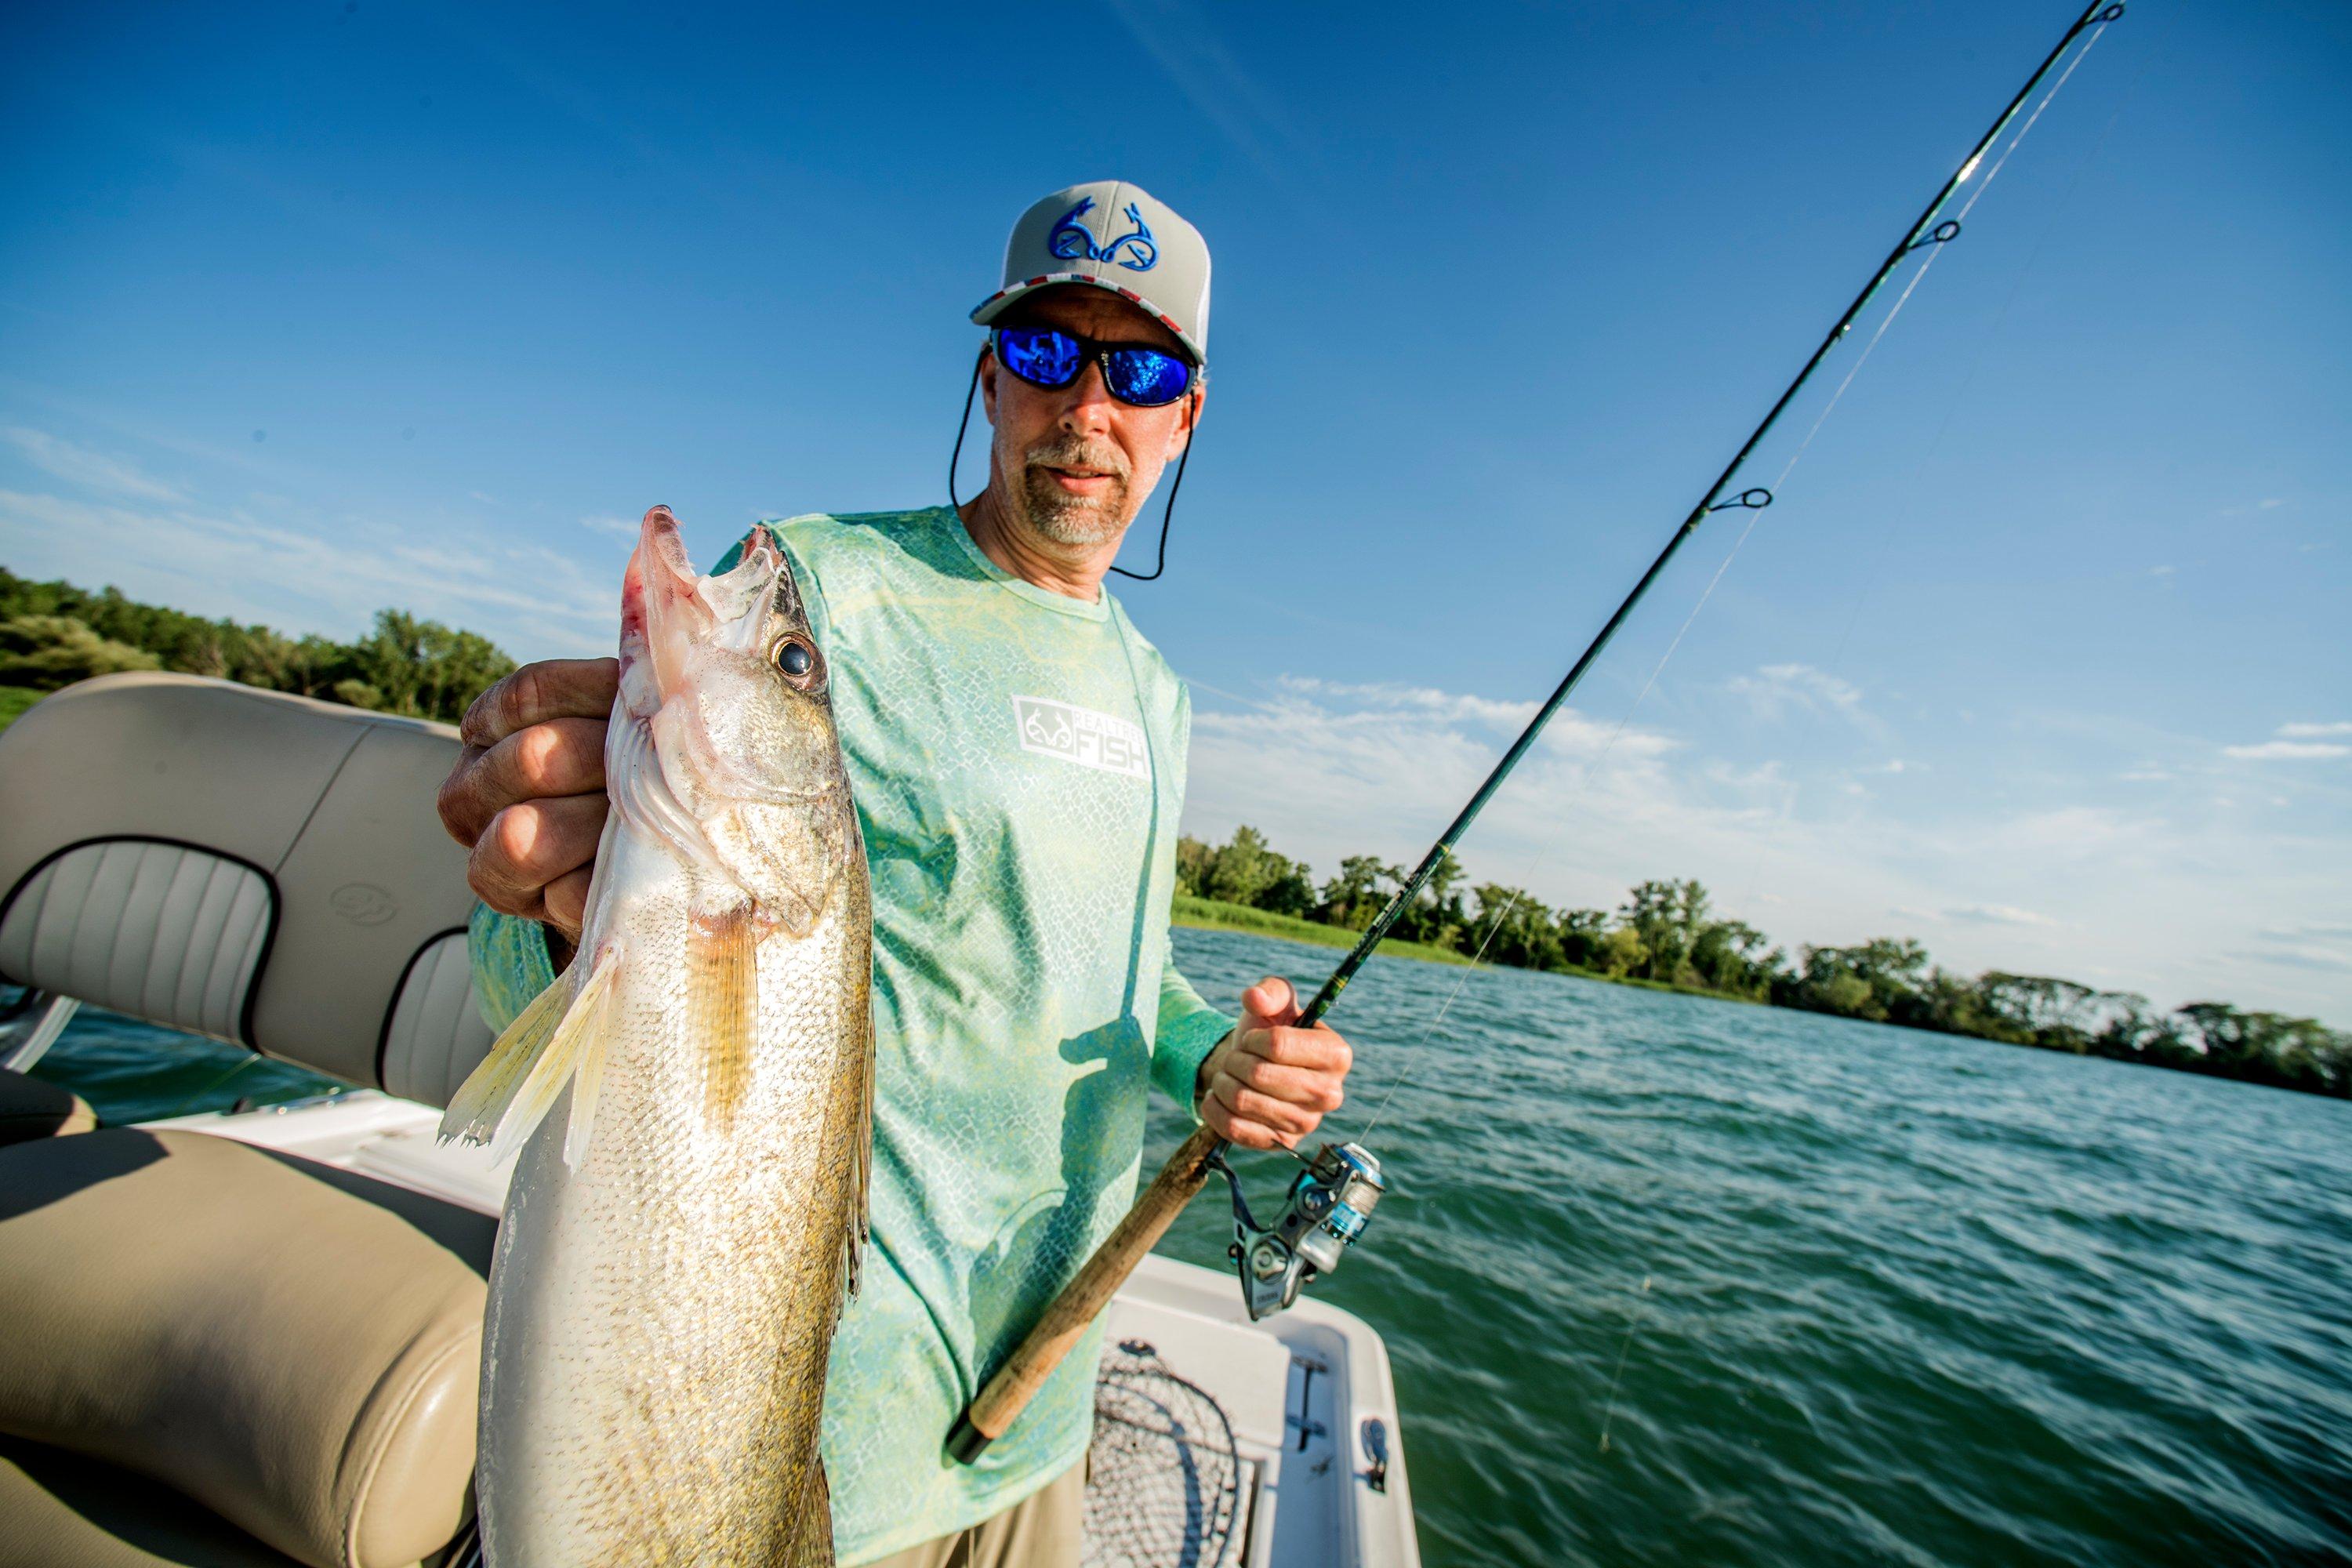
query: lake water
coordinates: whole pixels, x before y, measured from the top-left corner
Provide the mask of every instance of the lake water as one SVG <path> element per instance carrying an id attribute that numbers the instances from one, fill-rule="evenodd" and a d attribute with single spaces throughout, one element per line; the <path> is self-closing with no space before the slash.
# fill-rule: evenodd
<path id="1" fill-rule="evenodd" d="M 1354 1098 L 1332 1125 L 1350 1138 L 1401 1081 L 1370 1143 L 1391 1184 L 1367 1240 L 1316 1293 L 1371 1321 L 1391 1349 L 1425 1561 L 1445 1564 L 2294 1563 L 2352 1561 L 2352 1104 L 2184 1075 L 1552 976 L 1375 960 L 1332 1019 L 1360 1047 Z M 222 1047 L 184 1057 L 158 1032 L 98 1014 L 80 1020 L 44 1071 L 82 1088 L 112 1121 L 301 1093 L 313 1080 Z M 1205 994 L 1225 1001 L 1265 972 L 1318 982 L 1335 954 L 1264 937 L 1179 930 L 1179 963 Z M 1228 1210 L 1219 1184 L 1183 1216 L 1165 1249 L 1221 1268 Z M 1288 1162 L 1255 1157 L 1242 1166 L 1262 1210 L 1287 1181 Z M 1173 1112 L 1154 1115 L 1152 1164 L 1181 1136 Z M 1441 1031 L 1431 1026 L 1457 982 L 1464 987 Z"/>

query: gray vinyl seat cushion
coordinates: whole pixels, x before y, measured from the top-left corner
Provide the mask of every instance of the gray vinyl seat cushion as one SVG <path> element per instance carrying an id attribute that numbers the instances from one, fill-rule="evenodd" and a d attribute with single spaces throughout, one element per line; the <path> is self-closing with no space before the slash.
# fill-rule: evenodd
<path id="1" fill-rule="evenodd" d="M 150 840 L 113 839 L 70 847 L 43 862 L 11 899 L 0 921 L 0 971 L 92 1005 L 234 1043 L 243 1040 L 243 1013 L 270 932 L 275 900 L 261 873 L 205 849 Z"/>
<path id="2" fill-rule="evenodd" d="M 440 1105 L 489 1047 L 465 965 L 464 928 L 472 908 L 464 852 L 443 830 L 435 808 L 436 791 L 461 749 L 452 728 L 184 676 L 131 674 L 94 679 L 48 697 L 0 736 L 0 979 L 246 1046 L 333 1077 Z"/>
<path id="3" fill-rule="evenodd" d="M 379 1071 L 383 1086 L 389 1093 L 443 1107 L 490 1048 L 494 1037 L 480 1012 L 473 985 L 466 932 L 455 931 L 434 940 L 417 956 L 404 977 L 386 1028 Z"/>

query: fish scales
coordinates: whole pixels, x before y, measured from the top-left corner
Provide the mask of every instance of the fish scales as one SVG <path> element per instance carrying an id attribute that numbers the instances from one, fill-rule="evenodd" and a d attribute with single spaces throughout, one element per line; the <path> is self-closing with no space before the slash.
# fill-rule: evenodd
<path id="1" fill-rule="evenodd" d="M 822 681 L 792 678 L 791 639 L 817 659 L 788 569 L 762 534 L 725 577 L 694 580 L 666 510 L 649 514 L 625 602 L 623 687 L 606 746 L 613 809 L 599 857 L 565 1016 L 592 1018 L 593 1038 L 570 1046 L 553 1025 L 541 1059 L 572 1050 L 569 1088 L 536 1087 L 545 1112 L 520 1152 L 492 1270 L 484 1354 L 478 1492 L 486 1555 L 492 1568 L 831 1563 L 831 1516 L 816 1446 L 831 1338 L 862 1236 L 871 1094 L 870 907 L 864 857 Z M 478 1135 L 533 1110 L 530 1068 L 507 1037 L 452 1106 L 447 1128 Z"/>

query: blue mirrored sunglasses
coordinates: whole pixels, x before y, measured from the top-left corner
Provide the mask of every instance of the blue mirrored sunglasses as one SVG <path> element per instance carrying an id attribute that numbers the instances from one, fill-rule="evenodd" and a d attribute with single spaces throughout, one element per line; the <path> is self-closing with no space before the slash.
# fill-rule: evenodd
<path id="1" fill-rule="evenodd" d="M 1147 344 L 1104 342 L 1051 328 L 1018 327 L 997 329 L 992 339 L 998 362 L 1021 379 L 1042 387 L 1056 389 L 1071 386 L 1089 362 L 1099 363 L 1107 390 L 1115 400 L 1135 406 L 1161 406 L 1181 399 L 1192 386 L 1195 368 L 1181 356 Z"/>

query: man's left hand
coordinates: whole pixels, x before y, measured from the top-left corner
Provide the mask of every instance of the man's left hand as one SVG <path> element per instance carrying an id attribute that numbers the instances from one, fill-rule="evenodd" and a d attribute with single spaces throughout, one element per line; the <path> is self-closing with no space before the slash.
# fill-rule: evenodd
<path id="1" fill-rule="evenodd" d="M 1300 1011 L 1292 986 L 1280 977 L 1269 977 L 1243 994 L 1244 1016 L 1239 1026 L 1214 1048 L 1201 1068 L 1200 1115 L 1206 1124 L 1237 1146 L 1260 1150 L 1296 1145 L 1343 1102 L 1342 1085 L 1352 1060 L 1351 1049 L 1337 1033 L 1320 1023 L 1311 1029 L 1294 1026 Z"/>

